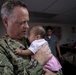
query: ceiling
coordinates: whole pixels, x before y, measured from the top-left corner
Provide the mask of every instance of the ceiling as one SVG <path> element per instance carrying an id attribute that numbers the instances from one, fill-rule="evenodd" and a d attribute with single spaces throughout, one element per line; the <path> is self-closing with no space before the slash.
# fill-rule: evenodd
<path id="1" fill-rule="evenodd" d="M 29 10 L 32 14 L 31 17 L 33 17 L 33 16 L 37 18 L 33 20 L 35 20 L 35 21 L 39 20 L 37 21 L 41 21 L 45 22 L 45 20 L 48 22 L 58 23 L 71 24 L 76 24 L 76 0 L 22 0 L 27 3 L 27 6 Z M 4 1 L 7 1 L 5 0 L 0 0 L 0 7 Z"/>

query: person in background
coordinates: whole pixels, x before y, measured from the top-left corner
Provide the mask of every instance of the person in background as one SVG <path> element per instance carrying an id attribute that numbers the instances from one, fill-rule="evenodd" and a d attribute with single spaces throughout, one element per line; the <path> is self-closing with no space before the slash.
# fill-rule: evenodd
<path id="1" fill-rule="evenodd" d="M 19 55 L 15 55 L 15 53 L 14 52 L 17 47 L 23 49 L 27 49 L 28 47 L 28 43 L 25 37 L 28 27 L 29 28 L 28 24 L 29 20 L 29 14 L 28 10 L 26 6 L 22 1 L 23 0 L 18 1 L 20 0 L 8 0 L 2 5 L 1 10 L 1 15 L 2 21 L 6 29 L 6 34 L 2 37 L 0 39 L 0 75 L 42 75 L 44 71 L 42 65 L 40 65 L 44 63 L 43 62 L 39 63 L 38 61 L 40 61 L 36 58 L 32 61 L 31 61 L 29 56 L 23 57 L 25 56 Z M 48 73 L 48 75 L 56 75 L 56 74 L 47 69 L 45 69 L 45 73 L 49 72 Z M 44 49 L 47 50 L 47 47 L 46 49 L 44 44 L 40 51 L 42 50 L 43 51 Z M 45 57 L 44 55 L 43 60 Z"/>
<path id="2" fill-rule="evenodd" d="M 31 62 L 36 56 L 37 51 L 41 48 L 43 44 L 47 44 L 45 45 L 48 46 L 49 49 L 46 50 L 47 55 L 44 55 L 43 57 L 46 56 L 50 57 L 49 58 L 49 59 L 47 62 L 45 57 L 44 64 L 42 65 L 44 69 L 45 68 L 46 68 L 54 72 L 55 72 L 59 73 L 57 72 L 61 71 L 59 75 L 62 75 L 61 67 L 62 69 L 62 67 L 59 62 L 56 58 L 56 56 L 55 58 L 53 54 L 52 54 L 50 49 L 48 43 L 44 38 L 45 33 L 46 33 L 43 27 L 38 25 L 34 26 L 33 26 L 30 28 L 28 34 L 29 32 L 28 37 L 28 38 L 31 44 L 28 48 L 27 50 L 23 50 L 19 48 L 18 47 L 15 51 L 15 54 L 26 55 L 24 56 L 31 55 L 32 57 L 32 58 Z M 45 53 L 40 53 L 37 57 L 41 59 L 40 64 L 43 60 L 41 56 L 40 58 L 40 54 L 41 55 Z M 45 73 L 45 75 L 48 75 L 48 73 Z"/>
<path id="3" fill-rule="evenodd" d="M 60 60 L 62 57 L 60 50 L 59 43 L 58 45 L 58 40 L 57 36 L 53 33 L 53 28 L 51 26 L 47 26 L 46 29 L 46 34 L 44 38 L 49 44 L 49 46 L 51 50 L 55 57 L 56 55 L 57 59 L 59 55 Z M 58 56 L 57 55 L 58 52 Z"/>

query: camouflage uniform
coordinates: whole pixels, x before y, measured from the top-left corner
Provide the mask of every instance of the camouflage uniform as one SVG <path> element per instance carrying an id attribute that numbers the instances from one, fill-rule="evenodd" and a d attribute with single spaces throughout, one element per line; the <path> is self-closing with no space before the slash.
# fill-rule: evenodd
<path id="1" fill-rule="evenodd" d="M 17 41 L 10 38 L 10 37 L 6 35 L 4 36 L 0 39 L 0 75 L 42 75 L 43 69 L 42 71 L 42 66 L 35 60 L 30 62 L 30 60 L 28 56 L 16 55 L 14 53 L 15 48 L 19 47 L 19 48 L 23 49 L 27 49 L 26 39 L 23 39 L 26 41 L 24 41 L 26 45 L 25 46 Z"/>
<path id="2" fill-rule="evenodd" d="M 42 67 L 36 60 L 30 62 L 30 58 L 28 56 L 16 55 L 14 53 L 15 48 L 19 47 L 19 48 L 23 49 L 27 49 L 27 45 L 28 47 L 26 40 L 27 39 L 23 39 L 26 41 L 24 41 L 26 45 L 25 46 L 20 43 L 17 41 L 12 39 L 6 35 L 4 36 L 0 39 L 0 75 L 42 75 L 43 72 Z M 57 72 L 57 75 L 62 75 L 62 71 L 61 70 Z"/>

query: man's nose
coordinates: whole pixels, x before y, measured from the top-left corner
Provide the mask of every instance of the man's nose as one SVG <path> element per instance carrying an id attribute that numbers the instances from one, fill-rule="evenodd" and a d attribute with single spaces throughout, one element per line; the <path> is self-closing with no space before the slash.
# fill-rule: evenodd
<path id="1" fill-rule="evenodd" d="M 24 28 L 29 28 L 29 27 L 28 23 L 25 23 L 24 26 Z"/>

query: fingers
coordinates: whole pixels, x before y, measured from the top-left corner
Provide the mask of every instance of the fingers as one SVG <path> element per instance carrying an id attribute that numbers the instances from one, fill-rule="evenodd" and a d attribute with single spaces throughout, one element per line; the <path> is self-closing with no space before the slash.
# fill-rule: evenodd
<path id="1" fill-rule="evenodd" d="M 20 53 L 19 52 L 19 48 L 16 48 L 14 52 L 16 54 Z"/>
<path id="2" fill-rule="evenodd" d="M 43 47 L 47 46 L 46 45 L 46 43 L 41 46 Z"/>
<path id="3" fill-rule="evenodd" d="M 43 51 L 46 52 L 46 55 L 51 55 L 51 51 L 47 43 L 43 44 L 41 48 Z M 47 51 L 47 52 L 46 51 Z M 45 53 L 44 53 L 45 54 Z"/>
<path id="4" fill-rule="evenodd" d="M 49 45 L 48 47 L 47 43 L 46 43 L 42 45 L 42 49 L 43 48 L 48 50 L 49 49 Z"/>
<path id="5" fill-rule="evenodd" d="M 16 55 L 18 53 L 16 49 L 14 52 Z"/>

